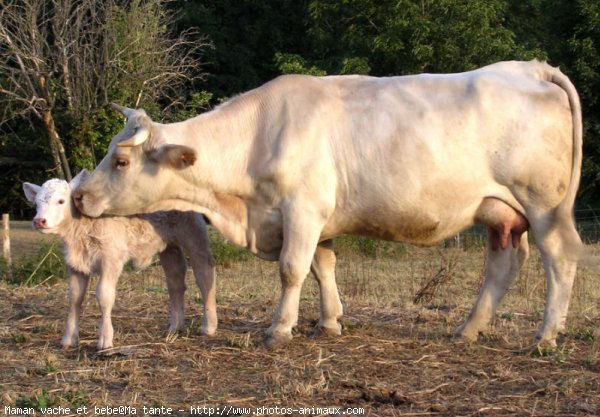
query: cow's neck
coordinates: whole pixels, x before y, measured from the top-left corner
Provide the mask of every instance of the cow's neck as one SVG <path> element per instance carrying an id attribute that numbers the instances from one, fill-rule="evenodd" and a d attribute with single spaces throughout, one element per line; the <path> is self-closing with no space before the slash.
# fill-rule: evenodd
<path id="1" fill-rule="evenodd" d="M 248 168 L 257 132 L 256 119 L 259 106 L 242 96 L 230 103 L 213 111 L 179 123 L 164 125 L 161 134 L 168 143 L 189 146 L 196 150 L 197 158 L 194 165 L 181 171 L 178 177 L 179 184 L 172 189 L 177 200 L 191 202 L 208 216 L 214 226 L 227 238 L 242 246 L 246 246 L 247 216 L 247 199 L 251 197 L 253 192 L 253 182 Z"/>
<path id="2" fill-rule="evenodd" d="M 253 101 L 242 96 L 237 98 L 231 103 L 212 111 L 182 122 L 167 125 L 163 125 L 162 135 L 168 143 L 189 146 L 195 150 L 197 158 L 194 165 L 182 171 L 182 178 L 193 183 L 195 187 L 200 186 L 216 193 L 236 196 L 246 198 L 252 191 L 252 182 L 248 170 L 249 159 L 252 157 L 251 152 L 257 134 L 256 117 L 259 106 L 254 105 Z"/>

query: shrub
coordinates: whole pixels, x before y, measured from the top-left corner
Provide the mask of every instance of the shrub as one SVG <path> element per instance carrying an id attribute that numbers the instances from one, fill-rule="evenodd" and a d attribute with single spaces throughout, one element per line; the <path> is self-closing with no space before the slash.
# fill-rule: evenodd
<path id="1" fill-rule="evenodd" d="M 215 258 L 217 265 L 227 268 L 232 266 L 233 263 L 242 262 L 251 258 L 251 253 L 245 249 L 237 246 L 229 242 L 216 232 L 211 231 L 209 234 L 211 242 L 211 248 Z"/>
<path id="2" fill-rule="evenodd" d="M 53 282 L 59 279 L 64 279 L 66 276 L 66 264 L 62 247 L 58 242 L 52 243 L 43 243 L 35 254 L 18 259 L 13 265 L 12 270 L 12 283 L 23 285 L 35 285 L 47 282 Z M 2 271 L 2 266 L 0 266 L 0 271 Z M 7 276 L 4 272 L 2 276 Z"/>

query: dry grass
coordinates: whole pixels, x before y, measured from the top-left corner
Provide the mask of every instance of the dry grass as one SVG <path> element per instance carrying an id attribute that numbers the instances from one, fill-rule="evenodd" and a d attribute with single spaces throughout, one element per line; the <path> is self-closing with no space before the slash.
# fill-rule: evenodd
<path id="1" fill-rule="evenodd" d="M 218 270 L 219 331 L 214 338 L 200 337 L 199 295 L 189 276 L 186 301 L 187 327 L 176 339 L 163 334 L 168 318 L 166 289 L 157 268 L 123 276 L 114 313 L 116 348 L 113 355 L 99 355 L 94 351 L 98 313 L 91 288 L 82 320 L 81 347 L 64 352 L 57 347 L 66 313 L 66 284 L 34 287 L 0 285 L 0 414 L 5 406 L 49 404 L 76 407 L 134 406 L 140 415 L 143 407 L 173 407 L 175 415 L 188 416 L 191 406 L 255 407 L 362 407 L 368 416 L 588 416 L 600 414 L 600 349 L 600 285 L 594 260 L 600 258 L 597 248 L 591 248 L 590 261 L 579 270 L 570 311 L 569 331 L 555 351 L 537 351 L 531 344 L 543 310 L 544 279 L 540 261 L 535 253 L 502 305 L 490 333 L 475 344 L 456 343 L 450 336 L 468 311 L 477 293 L 483 266 L 483 250 L 429 249 L 407 248 L 391 257 L 369 258 L 341 252 L 337 270 L 339 287 L 345 304 L 344 335 L 337 338 L 311 338 L 318 316 L 317 287 L 310 277 L 306 282 L 302 298 L 300 322 L 292 346 L 274 353 L 262 347 L 263 332 L 269 325 L 279 293 L 276 265 L 253 259 Z M 449 276 L 433 290 L 427 305 L 413 305 L 413 298 L 443 267 Z M 230 408 L 230 415 L 245 415 Z"/>

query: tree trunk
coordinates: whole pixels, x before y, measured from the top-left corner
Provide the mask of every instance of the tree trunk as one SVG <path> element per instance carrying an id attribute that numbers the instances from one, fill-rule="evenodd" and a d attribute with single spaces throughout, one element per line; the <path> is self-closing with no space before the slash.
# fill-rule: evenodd
<path id="1" fill-rule="evenodd" d="M 72 177 L 65 151 L 56 129 L 52 115 L 50 111 L 44 111 L 43 116 L 43 121 L 49 140 L 51 153 L 58 177 L 71 182 Z"/>

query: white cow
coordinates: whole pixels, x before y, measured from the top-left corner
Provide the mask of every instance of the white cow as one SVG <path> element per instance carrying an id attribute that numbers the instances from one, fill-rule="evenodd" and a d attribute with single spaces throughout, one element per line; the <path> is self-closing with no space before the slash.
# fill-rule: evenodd
<path id="1" fill-rule="evenodd" d="M 233 99 L 212 111 L 182 122 L 170 124 L 154 123 L 143 110 L 119 108 L 128 119 L 125 128 L 112 140 L 108 153 L 93 174 L 75 193 L 76 203 L 84 213 L 94 217 L 104 213 L 121 215 L 167 208 L 193 208 L 202 210 L 227 238 L 266 259 L 280 261 L 282 294 L 266 344 L 274 348 L 290 341 L 297 321 L 301 283 L 311 268 L 321 286 L 321 329 L 326 333 L 339 334 L 342 309 L 334 278 L 335 258 L 330 239 L 342 234 L 355 234 L 431 246 L 479 221 L 490 228 L 484 285 L 467 321 L 457 330 L 457 335 L 473 340 L 487 327 L 500 300 L 514 280 L 528 254 L 526 231 L 531 228 L 542 255 L 547 277 L 546 311 L 536 337 L 552 345 L 564 326 L 581 243 L 571 214 L 579 183 L 582 154 L 582 123 L 579 99 L 573 84 L 559 70 L 539 61 L 526 62 L 502 62 L 464 73 L 391 77 L 343 76 L 316 77 L 296 75 L 283 76 Z"/>
<path id="2" fill-rule="evenodd" d="M 202 294 L 204 307 L 202 334 L 213 335 L 217 327 L 215 271 L 215 262 L 210 248 L 205 221 L 200 214 L 192 212 L 159 212 L 135 216 L 90 218 L 81 215 L 73 204 L 71 198 L 72 189 L 90 174 L 84 169 L 70 183 L 57 179 L 48 180 L 41 186 L 25 182 L 23 188 L 27 199 L 36 205 L 37 212 L 32 225 L 42 233 L 57 234 L 63 239 L 69 275 L 69 308 L 64 335 L 61 342 L 63 349 L 77 345 L 81 309 L 91 274 L 100 273 L 96 294 L 101 311 L 99 329 L 98 350 L 113 347 L 113 331 L 111 312 L 115 301 L 117 281 L 126 262 L 131 259 L 137 268 L 143 268 L 149 265 L 154 255 L 158 253 L 165 273 L 170 299 L 170 324 L 168 330 L 172 334 L 184 327 L 184 307 L 185 277 L 187 266 L 182 250 L 186 251 L 190 257 L 196 281 Z"/>

